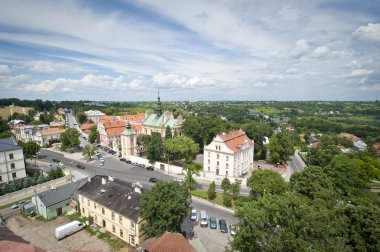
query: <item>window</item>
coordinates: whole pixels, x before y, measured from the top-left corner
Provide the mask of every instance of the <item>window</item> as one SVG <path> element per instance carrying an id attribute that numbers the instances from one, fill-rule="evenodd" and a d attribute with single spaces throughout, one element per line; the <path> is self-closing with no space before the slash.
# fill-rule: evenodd
<path id="1" fill-rule="evenodd" d="M 228 171 L 226 171 L 226 176 L 228 176 Z"/>
<path id="2" fill-rule="evenodd" d="M 121 215 L 119 215 L 119 223 L 122 224 L 123 223 L 123 219 Z"/>
<path id="3" fill-rule="evenodd" d="M 135 244 L 135 236 L 131 235 L 130 238 L 131 244 Z"/>
<path id="4" fill-rule="evenodd" d="M 208 164 L 210 164 L 210 160 L 208 158 Z"/>
<path id="5" fill-rule="evenodd" d="M 90 200 L 88 198 L 87 203 L 88 207 L 90 207 Z"/>
<path id="6" fill-rule="evenodd" d="M 94 209 L 96 209 L 97 208 L 97 204 L 95 202 L 94 204 Z"/>
<path id="7" fill-rule="evenodd" d="M 105 214 L 105 210 L 103 206 L 102 208 L 102 214 L 104 215 Z"/>
<path id="8" fill-rule="evenodd" d="M 210 171 L 210 166 L 208 166 L 208 171 Z"/>
<path id="9" fill-rule="evenodd" d="M 14 157 L 13 153 L 10 153 L 9 155 L 9 159 L 14 159 Z"/>
<path id="10" fill-rule="evenodd" d="M 0 182 L 2 182 L 2 176 L 0 176 Z"/>
<path id="11" fill-rule="evenodd" d="M 123 231 L 124 230 L 120 229 L 120 237 L 123 237 Z"/>
<path id="12" fill-rule="evenodd" d="M 210 157 L 210 152 L 208 152 L 208 157 Z"/>
<path id="13" fill-rule="evenodd" d="M 229 156 L 226 156 L 226 161 L 229 161 Z"/>
<path id="14" fill-rule="evenodd" d="M 94 218 L 95 222 L 97 222 L 97 215 L 95 215 Z"/>
<path id="15" fill-rule="evenodd" d="M 116 231 L 115 225 L 112 225 L 112 232 L 115 233 Z"/>
<path id="16" fill-rule="evenodd" d="M 217 161 L 217 166 L 219 166 L 219 161 Z"/>
<path id="17" fill-rule="evenodd" d="M 82 206 L 82 213 L 85 214 L 85 210 Z"/>
<path id="18" fill-rule="evenodd" d="M 217 154 L 217 159 L 219 159 L 219 154 Z"/>
<path id="19" fill-rule="evenodd" d="M 226 169 L 228 169 L 229 168 L 229 164 L 227 162 L 226 164 Z"/>
<path id="20" fill-rule="evenodd" d="M 14 172 L 13 174 L 12 172 L 12 177 L 13 179 L 17 178 L 16 172 Z"/>
<path id="21" fill-rule="evenodd" d="M 131 222 L 130 227 L 130 229 L 134 230 L 135 228 L 135 223 L 133 222 Z"/>
<path id="22" fill-rule="evenodd" d="M 15 163 L 11 163 L 11 169 L 15 169 Z"/>
<path id="23" fill-rule="evenodd" d="M 115 220 L 115 213 L 113 211 L 111 214 L 111 219 L 114 220 Z"/>

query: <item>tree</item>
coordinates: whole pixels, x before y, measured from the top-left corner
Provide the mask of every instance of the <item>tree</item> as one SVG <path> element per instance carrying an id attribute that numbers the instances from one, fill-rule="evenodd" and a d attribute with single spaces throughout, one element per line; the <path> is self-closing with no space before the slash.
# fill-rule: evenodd
<path id="1" fill-rule="evenodd" d="M 161 133 L 153 132 L 150 136 L 148 135 L 143 136 L 142 139 L 143 142 L 146 150 L 146 154 L 149 161 L 152 164 L 159 160 L 162 157 L 163 153 L 163 142 L 161 137 Z"/>
<path id="2" fill-rule="evenodd" d="M 18 145 L 22 147 L 24 155 L 27 158 L 31 158 L 31 157 L 36 155 L 40 148 L 40 146 L 34 141 L 23 142 L 19 141 L 18 144 Z"/>
<path id="3" fill-rule="evenodd" d="M 174 232 L 181 232 L 181 224 L 183 223 L 184 219 L 188 217 L 190 212 L 190 204 L 191 200 L 189 192 L 186 187 L 179 184 L 174 181 L 160 181 L 153 186 L 151 190 L 144 193 L 141 198 L 140 203 L 140 211 L 141 217 L 147 222 L 142 225 L 142 232 L 149 237 L 157 237 L 162 235 L 165 231 Z"/>
<path id="4" fill-rule="evenodd" d="M 167 126 L 165 132 L 165 140 L 168 140 L 172 138 L 172 134 L 170 126 Z"/>
<path id="5" fill-rule="evenodd" d="M 172 159 L 176 160 L 180 160 L 184 159 L 186 163 L 191 163 L 192 161 L 195 157 L 199 150 L 199 145 L 196 143 L 190 138 L 186 136 L 178 136 L 176 137 L 165 141 L 164 146 L 165 153 L 169 155 Z"/>
<path id="6" fill-rule="evenodd" d="M 29 176 L 28 176 L 24 179 L 23 183 L 23 187 L 26 188 L 28 188 L 32 186 L 33 185 L 33 181 L 31 177 Z"/>
<path id="7" fill-rule="evenodd" d="M 216 198 L 216 188 L 215 181 L 213 181 L 210 185 L 207 192 L 208 196 L 208 199 L 212 200 Z"/>
<path id="8" fill-rule="evenodd" d="M 197 163 L 192 163 L 190 164 L 186 164 L 183 166 L 183 170 L 185 170 L 185 183 L 187 187 L 191 190 L 191 189 L 196 182 L 194 178 L 193 179 L 193 175 L 199 176 L 203 166 Z"/>
<path id="9" fill-rule="evenodd" d="M 223 196 L 223 205 L 227 207 L 231 207 L 232 205 L 232 198 L 230 194 L 226 193 L 224 193 Z"/>
<path id="10" fill-rule="evenodd" d="M 87 117 L 85 113 L 83 112 L 78 112 L 77 114 L 76 112 L 76 117 L 78 121 L 79 124 L 82 124 L 86 122 L 87 121 Z"/>
<path id="11" fill-rule="evenodd" d="M 70 129 L 66 129 L 60 136 L 61 145 L 61 149 L 64 151 L 70 148 L 72 148 L 76 147 L 80 144 L 79 135 L 78 131 L 74 128 L 68 128 Z"/>
<path id="12" fill-rule="evenodd" d="M 285 192 L 288 188 L 288 184 L 284 180 L 279 174 L 271 170 L 257 170 L 251 173 L 253 174 L 248 178 L 247 182 L 247 186 L 251 188 L 251 195 L 255 197 L 255 198 L 262 197 L 266 194 L 281 194 Z"/>
<path id="13" fill-rule="evenodd" d="M 236 178 L 235 182 L 230 185 L 230 189 L 231 195 L 233 200 L 237 200 L 240 194 L 241 181 L 237 179 Z"/>
<path id="14" fill-rule="evenodd" d="M 46 177 L 42 174 L 41 174 L 38 179 L 38 184 L 41 184 L 46 182 L 47 181 Z"/>
<path id="15" fill-rule="evenodd" d="M 87 144 L 86 144 L 82 150 L 82 152 L 83 156 L 87 157 L 87 160 L 91 160 L 93 155 L 95 155 L 95 151 L 97 150 L 97 147 L 93 145 Z"/>
<path id="16" fill-rule="evenodd" d="M 95 126 L 91 126 L 90 129 L 89 137 L 89 141 L 90 143 L 94 143 L 97 139 L 97 127 Z"/>
<path id="17" fill-rule="evenodd" d="M 45 124 L 50 124 L 50 122 L 54 121 L 54 114 L 52 113 L 46 112 L 46 111 L 42 113 L 41 113 L 39 117 L 39 119 L 40 123 Z"/>
<path id="18" fill-rule="evenodd" d="M 288 160 L 289 156 L 293 154 L 294 153 L 293 146 L 289 133 L 285 132 L 284 133 L 280 133 L 273 135 L 270 139 L 269 148 L 271 155 L 270 160 L 274 163 L 281 162 L 285 162 Z"/>
<path id="19" fill-rule="evenodd" d="M 221 185 L 221 186 L 224 191 L 224 193 L 228 193 L 227 192 L 230 188 L 231 183 L 230 182 L 228 178 L 226 177 L 224 178 L 223 179 Z"/>

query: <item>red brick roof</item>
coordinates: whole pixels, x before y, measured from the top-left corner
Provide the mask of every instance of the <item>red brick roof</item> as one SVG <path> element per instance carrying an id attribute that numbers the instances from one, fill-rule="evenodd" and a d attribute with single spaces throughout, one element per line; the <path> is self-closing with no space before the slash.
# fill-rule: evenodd
<path id="1" fill-rule="evenodd" d="M 240 129 L 241 130 L 234 131 L 227 133 L 223 133 L 219 135 L 220 137 L 228 147 L 229 148 L 236 153 L 236 152 L 240 151 L 240 149 L 243 144 L 245 139 L 246 139 L 249 145 L 253 145 L 253 141 L 248 138 L 245 133 L 245 132 Z"/>
<path id="2" fill-rule="evenodd" d="M 361 140 L 360 138 L 352 134 L 346 133 L 342 133 L 338 134 L 338 137 L 347 139 L 353 142 L 355 142 Z"/>
<path id="3" fill-rule="evenodd" d="M 143 248 L 149 252 L 196 252 L 196 251 L 182 234 L 177 233 L 165 232 L 165 234 L 159 238 L 153 238 L 152 240 L 148 240 L 141 245 Z"/>
<path id="4" fill-rule="evenodd" d="M 86 133 L 90 132 L 90 128 L 93 126 L 97 126 L 97 123 L 89 123 L 87 124 L 82 124 L 81 127 L 82 131 L 84 131 Z"/>
<path id="5" fill-rule="evenodd" d="M 139 113 L 135 115 L 116 116 L 102 116 L 101 119 L 102 122 L 110 121 L 114 120 L 123 121 L 127 121 L 131 122 L 131 124 L 137 123 L 141 123 L 144 119 L 145 118 L 145 114 L 143 113 Z"/>

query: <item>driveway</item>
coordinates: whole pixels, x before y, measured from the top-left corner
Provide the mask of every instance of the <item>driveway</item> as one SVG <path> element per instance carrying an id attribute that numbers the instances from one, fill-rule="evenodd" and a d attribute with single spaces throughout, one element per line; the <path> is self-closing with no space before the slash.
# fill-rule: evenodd
<path id="1" fill-rule="evenodd" d="M 26 241 L 37 247 L 50 251 L 68 251 L 76 249 L 85 250 L 108 251 L 113 250 L 108 245 L 108 244 L 94 236 L 90 236 L 86 230 L 82 230 L 58 242 L 54 236 L 55 228 L 71 221 L 67 217 L 63 216 L 53 220 L 44 222 L 22 217 L 21 214 L 7 219 L 6 226 L 16 235 L 22 237 Z"/>

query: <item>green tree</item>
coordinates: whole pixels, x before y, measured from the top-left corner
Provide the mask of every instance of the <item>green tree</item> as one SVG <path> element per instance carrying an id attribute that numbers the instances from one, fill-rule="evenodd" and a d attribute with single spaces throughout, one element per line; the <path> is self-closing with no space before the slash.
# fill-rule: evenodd
<path id="1" fill-rule="evenodd" d="M 31 158 L 31 157 L 36 155 L 36 153 L 40 150 L 40 146 L 34 141 L 23 142 L 19 141 L 18 144 L 18 145 L 22 147 L 25 158 Z"/>
<path id="2" fill-rule="evenodd" d="M 41 174 L 38 179 L 38 184 L 41 184 L 46 182 L 47 180 L 47 178 L 42 174 Z"/>
<path id="3" fill-rule="evenodd" d="M 97 139 L 97 127 L 95 126 L 91 126 L 90 129 L 89 137 L 89 141 L 90 143 L 94 143 Z"/>
<path id="4" fill-rule="evenodd" d="M 210 185 L 207 192 L 208 196 L 208 199 L 212 200 L 216 198 L 216 188 L 215 181 L 213 181 Z"/>
<path id="5" fill-rule="evenodd" d="M 41 115 L 40 113 L 39 120 L 42 124 L 50 124 L 50 122 L 54 121 L 54 115 L 53 113 L 45 112 L 47 111 L 43 112 Z"/>
<path id="6" fill-rule="evenodd" d="M 31 177 L 29 176 L 28 176 L 24 179 L 23 183 L 23 187 L 26 188 L 28 188 L 32 186 L 33 185 L 33 181 Z"/>
<path id="7" fill-rule="evenodd" d="M 164 149 L 166 154 L 170 155 L 171 159 L 177 160 L 181 160 L 184 159 L 186 163 L 191 163 L 192 161 L 195 157 L 199 150 L 199 145 L 196 143 L 190 138 L 186 136 L 178 136 L 176 137 L 165 141 L 164 145 Z"/>
<path id="8" fill-rule="evenodd" d="M 142 137 L 142 140 L 144 144 L 146 151 L 147 158 L 151 164 L 152 164 L 159 160 L 163 155 L 163 142 L 161 137 L 161 133 L 154 132 L 150 135 L 146 135 Z"/>
<path id="9" fill-rule="evenodd" d="M 294 153 L 293 146 L 289 133 L 285 132 L 284 133 L 280 133 L 273 135 L 270 139 L 269 148 L 271 155 L 270 160 L 274 163 L 281 162 L 285 162 L 288 160 L 289 156 L 293 154 Z"/>
<path id="10" fill-rule="evenodd" d="M 144 193 L 141 198 L 140 203 L 140 216 L 147 222 L 142 225 L 142 232 L 149 237 L 157 237 L 162 235 L 165 231 L 174 232 L 181 232 L 181 224 L 183 223 L 184 219 L 188 217 L 190 212 L 190 204 L 191 200 L 189 192 L 185 186 L 182 186 L 174 181 L 160 181 L 153 186 L 151 190 Z"/>
<path id="11" fill-rule="evenodd" d="M 165 140 L 168 140 L 172 138 L 172 134 L 170 126 L 167 126 L 165 130 Z"/>
<path id="12" fill-rule="evenodd" d="M 230 194 L 226 193 L 224 193 L 223 196 L 223 205 L 227 207 L 232 207 L 232 198 Z"/>
<path id="13" fill-rule="evenodd" d="M 241 182 L 240 180 L 236 179 L 235 182 L 230 185 L 230 190 L 232 198 L 234 201 L 237 200 L 240 194 Z"/>
<path id="14" fill-rule="evenodd" d="M 87 121 L 87 117 L 85 113 L 83 112 L 78 112 L 77 114 L 76 112 L 76 117 L 79 124 L 82 124 L 86 122 Z"/>
<path id="15" fill-rule="evenodd" d="M 95 155 L 95 151 L 97 150 L 97 147 L 93 145 L 87 144 L 86 144 L 82 150 L 82 154 L 88 159 L 86 160 L 91 160 L 93 155 Z"/>
<path id="16" fill-rule="evenodd" d="M 185 164 L 183 167 L 184 172 L 185 170 L 185 183 L 187 187 L 191 190 L 191 189 L 196 182 L 194 178 L 194 175 L 199 176 L 203 166 L 197 163 L 192 163 L 190 164 Z"/>
<path id="17" fill-rule="evenodd" d="M 253 174 L 248 178 L 247 182 L 247 186 L 251 188 L 251 195 L 256 198 L 264 196 L 264 194 L 281 194 L 287 191 L 288 185 L 281 176 L 277 173 L 271 170 L 257 170 L 251 173 Z"/>
<path id="18" fill-rule="evenodd" d="M 230 180 L 226 177 L 224 178 L 223 179 L 221 185 L 221 186 L 224 191 L 224 193 L 228 193 L 227 192 L 230 188 L 231 182 L 230 184 Z"/>
<path id="19" fill-rule="evenodd" d="M 74 128 L 68 128 L 70 129 L 66 129 L 60 136 L 61 145 L 61 149 L 64 151 L 77 147 L 80 144 L 79 135 L 78 131 Z"/>

